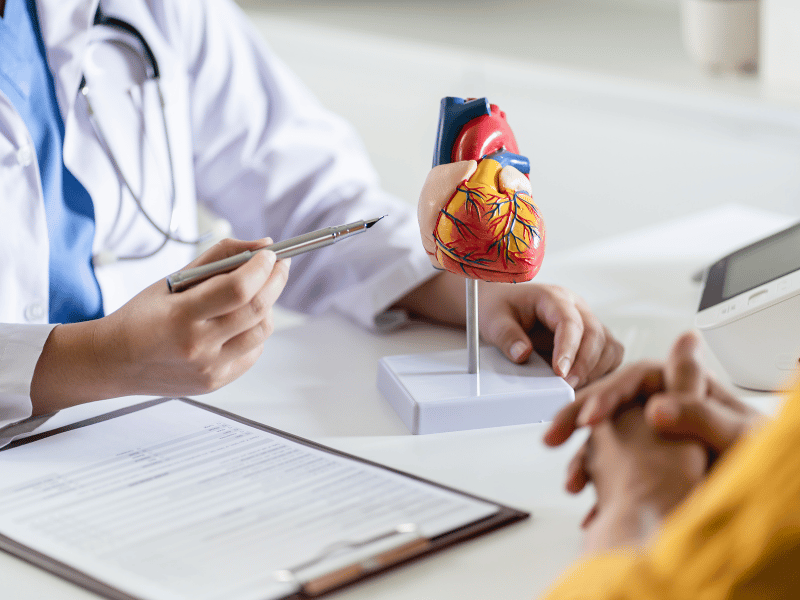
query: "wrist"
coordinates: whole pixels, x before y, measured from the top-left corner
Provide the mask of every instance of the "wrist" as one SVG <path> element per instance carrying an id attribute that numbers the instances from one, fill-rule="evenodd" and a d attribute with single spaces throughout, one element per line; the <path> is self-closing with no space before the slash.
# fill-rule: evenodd
<path id="1" fill-rule="evenodd" d="M 121 395 L 113 351 L 99 343 L 99 334 L 105 318 L 92 321 L 57 325 L 50 333 L 37 362 L 31 383 L 30 394 L 34 414 L 50 413 L 70 406 Z"/>
<path id="2" fill-rule="evenodd" d="M 649 502 L 636 501 L 629 498 L 622 498 L 617 501 L 608 503 L 599 509 L 597 514 L 586 529 L 584 541 L 584 552 L 591 553 L 605 551 L 620 547 L 642 547 L 657 530 L 666 514 L 657 506 Z"/>
<path id="3" fill-rule="evenodd" d="M 465 279 L 448 272 L 441 272 L 408 293 L 396 303 L 397 307 L 407 310 L 416 316 L 439 322 L 455 325 L 463 325 L 465 321 Z"/>

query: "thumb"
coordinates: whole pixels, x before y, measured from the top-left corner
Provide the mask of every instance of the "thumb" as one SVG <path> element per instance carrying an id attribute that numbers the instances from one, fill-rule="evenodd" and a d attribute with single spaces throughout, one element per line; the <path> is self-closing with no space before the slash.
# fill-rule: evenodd
<path id="1" fill-rule="evenodd" d="M 699 337 L 693 332 L 687 332 L 678 337 L 671 350 L 665 365 L 665 388 L 670 392 L 698 397 L 704 396 L 707 386 L 705 372 L 702 365 L 702 360 Z"/>
<path id="2" fill-rule="evenodd" d="M 703 401 L 694 396 L 681 396 L 673 394 L 659 394 L 650 398 L 645 408 L 645 417 L 654 429 L 664 436 L 695 440 L 719 453 L 724 452 L 740 437 L 746 427 L 746 423 L 739 413 L 720 403 L 712 401 Z"/>
<path id="3" fill-rule="evenodd" d="M 452 197 L 456 189 L 462 182 L 473 174 L 477 167 L 476 161 L 463 161 L 437 166 L 430 171 L 423 186 L 418 203 L 418 219 L 423 245 L 434 267 L 440 268 L 442 267 L 435 258 L 436 244 L 434 234 L 440 212 L 447 204 Z"/>
<path id="4" fill-rule="evenodd" d="M 525 362 L 531 354 L 533 347 L 530 339 L 520 324 L 510 315 L 495 315 L 486 329 L 485 340 L 500 349 L 512 362 L 519 363 Z"/>

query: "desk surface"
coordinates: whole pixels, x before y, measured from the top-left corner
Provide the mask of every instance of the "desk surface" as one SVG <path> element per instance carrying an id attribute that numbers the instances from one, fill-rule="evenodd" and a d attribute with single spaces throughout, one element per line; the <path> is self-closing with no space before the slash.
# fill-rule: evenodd
<path id="1" fill-rule="evenodd" d="M 592 502 L 591 491 L 572 497 L 563 491 L 564 468 L 582 437 L 557 450 L 545 449 L 540 441 L 546 425 L 538 424 L 413 437 L 377 391 L 374 380 L 379 356 L 463 348 L 463 332 L 419 323 L 389 335 L 374 335 L 334 316 L 309 319 L 285 315 L 258 363 L 245 376 L 223 389 L 199 399 L 210 404 L 329 445 L 476 494 L 532 512 L 531 519 L 340 592 L 334 597 L 360 600 L 379 598 L 397 600 L 498 598 L 520 600 L 536 597 L 580 553 L 579 521 Z M 540 275 L 542 281 L 558 281 L 582 294 L 627 348 L 625 361 L 662 356 L 675 336 L 690 327 L 696 307 L 697 286 L 691 282 L 691 274 L 729 250 L 787 225 L 792 219 L 771 213 L 726 207 L 548 258 Z M 19 600 L 50 599 L 93 599 L 97 596 L 0 552 L 0 578 L 3 582 L 3 597 Z M 48 429 L 142 399 L 130 398 L 101 402 L 64 411 L 45 424 Z M 779 400 L 765 394 L 746 398 L 770 412 Z M 712 358 L 712 367 L 725 377 Z"/>

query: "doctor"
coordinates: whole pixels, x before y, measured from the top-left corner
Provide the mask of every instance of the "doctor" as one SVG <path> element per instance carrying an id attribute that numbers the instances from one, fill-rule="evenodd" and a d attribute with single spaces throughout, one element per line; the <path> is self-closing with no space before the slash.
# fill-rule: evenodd
<path id="1" fill-rule="evenodd" d="M 442 322 L 464 322 L 463 279 L 433 272 L 420 241 L 412 208 L 380 190 L 373 170 L 350 126 L 324 109 L 283 64 L 265 48 L 243 14 L 229 0 L 101 0 L 45 0 L 0 0 L 0 282 L 0 425 L 86 401 L 133 394 L 185 395 L 209 392 L 238 377 L 254 363 L 272 329 L 271 307 L 277 302 L 311 314 L 333 309 L 368 327 L 376 327 L 376 318 L 392 307 Z M 483 337 L 516 361 L 523 362 L 532 350 L 531 337 L 544 336 L 544 350 L 552 352 L 554 369 L 577 387 L 618 366 L 623 350 L 580 299 L 556 286 L 526 285 L 484 285 L 481 295 Z M 229 220 L 237 237 L 257 242 L 222 241 L 195 260 L 194 265 L 214 260 L 318 228 L 386 214 L 380 232 L 293 259 L 292 267 L 265 251 L 232 273 L 217 276 L 186 292 L 170 295 L 162 277 L 188 264 L 204 236 L 197 229 L 198 204 Z"/>

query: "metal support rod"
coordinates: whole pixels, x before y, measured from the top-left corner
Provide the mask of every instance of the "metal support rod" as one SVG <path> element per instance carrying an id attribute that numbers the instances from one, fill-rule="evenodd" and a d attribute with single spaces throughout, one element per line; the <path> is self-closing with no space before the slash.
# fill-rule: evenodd
<path id="1" fill-rule="evenodd" d="M 479 372 L 480 366 L 479 343 L 478 299 L 478 280 L 466 278 L 466 326 L 467 338 L 468 374 L 475 374 Z"/>

